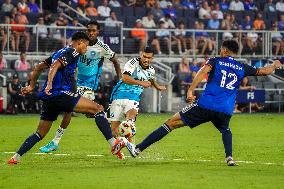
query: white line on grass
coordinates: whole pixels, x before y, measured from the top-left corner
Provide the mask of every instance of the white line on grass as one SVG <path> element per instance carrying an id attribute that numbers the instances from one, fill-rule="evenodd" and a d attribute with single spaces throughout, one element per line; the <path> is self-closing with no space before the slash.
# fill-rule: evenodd
<path id="1" fill-rule="evenodd" d="M 253 164 L 270 165 L 280 165 L 284 166 L 284 164 L 269 162 L 258 162 L 248 161 L 240 160 L 235 162 L 238 162 L 236 163 Z M 170 158 L 159 157 L 155 158 L 151 157 L 147 157 L 139 156 L 138 159 L 147 159 L 160 160 L 177 161 L 186 161 L 186 159 L 178 158 L 168 159 Z M 51 153 L 32 153 L 30 154 L 39 155 L 46 155 L 63 156 L 72 156 L 72 154 L 67 154 L 55 153 L 57 154 Z M 100 154 L 88 154 L 85 156 L 90 157 L 103 157 L 106 155 Z M 193 161 L 200 162 L 212 162 L 215 160 L 198 159 L 200 160 L 195 160 Z M 0 153 L 7 154 L 13 154 L 16 152 L 0 152 Z M 131 156 L 127 156 L 126 154 L 125 158 L 131 158 Z"/>
<path id="2" fill-rule="evenodd" d="M 87 157 L 103 157 L 105 155 L 99 154 L 91 154 L 87 155 Z"/>

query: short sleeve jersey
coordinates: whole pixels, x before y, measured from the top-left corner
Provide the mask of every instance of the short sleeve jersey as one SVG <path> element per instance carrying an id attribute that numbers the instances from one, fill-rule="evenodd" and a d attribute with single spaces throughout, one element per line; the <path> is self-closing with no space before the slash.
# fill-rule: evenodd
<path id="1" fill-rule="evenodd" d="M 246 64 L 241 63 L 235 60 L 230 56 L 228 57 L 212 58 L 208 60 L 206 64 L 212 68 L 209 74 L 208 81 L 205 90 L 202 94 L 198 101 L 198 105 L 203 108 L 225 113 L 229 115 L 232 115 L 236 98 L 237 92 L 238 89 L 242 80 L 246 76 L 252 76 L 257 74 L 257 69 L 254 68 Z"/>
<path id="2" fill-rule="evenodd" d="M 77 86 L 82 86 L 87 87 L 93 90 L 97 90 L 99 84 L 100 76 L 101 76 L 103 63 L 105 58 L 107 59 L 111 59 L 114 57 L 115 53 L 110 49 L 108 45 L 104 44 L 102 41 L 98 40 L 97 41 L 94 46 L 88 46 L 86 54 L 80 56 L 78 63 L 78 75 Z"/>
<path id="3" fill-rule="evenodd" d="M 127 99 L 131 100 L 140 101 L 140 97 L 143 91 L 144 87 L 143 87 L 139 85 L 133 85 L 127 84 L 120 80 L 114 88 L 111 94 L 110 101 L 112 101 L 118 99 Z M 136 80 L 144 81 L 148 81 L 154 79 L 155 75 L 155 71 L 153 67 L 149 66 L 147 69 L 143 69 L 140 64 L 140 58 L 135 58 L 130 60 L 125 64 L 123 74 L 126 74 L 130 76 Z"/>
<path id="4" fill-rule="evenodd" d="M 75 73 L 79 56 L 79 54 L 76 50 L 76 49 L 70 47 L 66 47 L 61 49 L 52 55 L 52 57 L 45 60 L 45 63 L 49 66 L 51 66 L 57 59 L 62 65 L 62 66 L 57 72 L 53 80 L 51 92 L 53 94 L 49 95 L 46 95 L 44 91 L 46 87 L 47 83 L 47 78 L 42 88 L 42 90 L 38 95 L 40 99 L 47 99 L 54 96 L 58 95 L 64 92 L 76 92 L 76 88 Z"/>

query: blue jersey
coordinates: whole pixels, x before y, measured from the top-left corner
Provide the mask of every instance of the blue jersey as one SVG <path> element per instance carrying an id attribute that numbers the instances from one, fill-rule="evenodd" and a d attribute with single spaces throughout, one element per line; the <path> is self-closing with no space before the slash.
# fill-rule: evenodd
<path id="1" fill-rule="evenodd" d="M 126 84 L 121 79 L 113 89 L 110 99 L 110 102 L 117 99 L 127 99 L 131 100 L 140 101 L 140 97 L 144 89 L 145 88 L 139 85 L 134 85 Z M 125 64 L 123 74 L 126 74 L 130 76 L 136 80 L 144 81 L 148 81 L 152 79 L 154 79 L 155 72 L 154 68 L 150 65 L 147 69 L 143 69 L 140 65 L 140 58 L 135 58 L 130 60 Z"/>
<path id="2" fill-rule="evenodd" d="M 78 71 L 77 86 L 80 86 L 89 88 L 92 90 L 97 90 L 99 84 L 99 80 L 102 72 L 102 68 L 104 60 L 104 58 L 111 59 L 114 57 L 115 53 L 105 44 L 102 41 L 98 40 L 95 44 L 96 45 L 88 46 L 86 54 L 80 56 L 78 63 Z"/>
<path id="3" fill-rule="evenodd" d="M 62 68 L 58 69 L 56 74 L 53 80 L 51 92 L 52 94 L 50 95 L 46 95 L 44 91 L 46 87 L 47 83 L 47 78 L 42 88 L 42 90 L 38 95 L 40 99 L 47 99 L 54 96 L 58 95 L 64 92 L 70 92 L 75 93 L 76 91 L 75 71 L 77 67 L 77 62 L 79 57 L 79 53 L 73 48 L 69 47 L 65 47 L 53 54 L 51 59 L 46 59 L 45 63 L 50 66 L 52 64 L 57 60 L 62 64 Z M 47 61 L 49 60 L 50 62 Z"/>
<path id="4" fill-rule="evenodd" d="M 202 94 L 198 101 L 198 105 L 203 108 L 225 113 L 229 115 L 232 115 L 236 98 L 238 88 L 242 80 L 245 76 L 256 75 L 258 70 L 246 64 L 243 64 L 235 60 L 231 57 L 221 57 L 219 58 L 212 58 L 208 60 L 206 64 L 212 68 L 209 73 L 208 80 L 205 90 Z"/>

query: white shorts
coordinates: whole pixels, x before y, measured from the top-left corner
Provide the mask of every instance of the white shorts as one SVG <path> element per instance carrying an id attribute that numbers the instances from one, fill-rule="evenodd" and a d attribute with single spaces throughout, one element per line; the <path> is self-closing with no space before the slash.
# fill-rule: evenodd
<path id="1" fill-rule="evenodd" d="M 80 95 L 93 101 L 95 100 L 95 91 L 94 91 L 90 88 L 82 86 L 78 86 L 77 89 L 77 93 L 81 94 Z"/>
<path id="2" fill-rule="evenodd" d="M 109 115 L 109 121 L 119 121 L 121 122 L 125 120 L 125 116 L 128 111 L 132 109 L 135 109 L 138 113 L 139 109 L 139 102 L 138 102 L 134 100 L 122 99 L 118 99 L 113 101 L 112 102 L 110 106 Z"/>

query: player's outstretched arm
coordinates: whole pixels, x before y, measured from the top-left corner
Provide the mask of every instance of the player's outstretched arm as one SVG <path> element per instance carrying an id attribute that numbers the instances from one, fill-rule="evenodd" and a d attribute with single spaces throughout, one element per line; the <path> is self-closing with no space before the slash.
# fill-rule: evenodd
<path id="1" fill-rule="evenodd" d="M 122 77 L 122 75 L 119 61 L 118 60 L 115 55 L 111 60 L 114 66 L 116 73 L 120 80 Z"/>
<path id="2" fill-rule="evenodd" d="M 159 85 L 155 79 L 154 79 L 150 80 L 150 81 L 153 87 L 160 91 L 166 90 L 166 87 L 162 85 Z"/>
<path id="3" fill-rule="evenodd" d="M 274 63 L 266 67 L 259 68 L 257 71 L 256 75 L 260 75 L 259 76 L 263 75 L 263 76 L 272 74 L 275 70 L 276 69 L 280 68 L 282 65 L 282 63 L 278 60 L 276 60 L 273 62 Z"/>
<path id="4" fill-rule="evenodd" d="M 122 77 L 122 81 L 127 84 L 132 85 L 139 85 L 145 87 L 143 88 L 147 88 L 151 86 L 151 82 L 149 81 L 144 81 L 136 80 L 127 74 L 123 74 Z"/>
<path id="5" fill-rule="evenodd" d="M 48 95 L 51 95 L 50 91 L 52 88 L 52 83 L 54 78 L 56 74 L 58 69 L 61 68 L 62 65 L 60 61 L 58 60 L 56 60 L 51 66 L 49 70 L 48 76 L 47 85 L 45 89 L 45 93 Z"/>
<path id="6" fill-rule="evenodd" d="M 191 85 L 188 90 L 187 95 L 187 101 L 189 102 L 193 102 L 195 100 L 196 96 L 193 95 L 193 92 L 198 84 L 205 78 L 209 71 L 210 73 L 211 69 L 211 66 L 207 65 L 204 65 L 197 73 Z"/>
<path id="7" fill-rule="evenodd" d="M 36 83 L 41 73 L 45 70 L 49 68 L 49 64 L 50 64 L 49 62 L 50 58 L 49 58 L 45 60 L 36 65 L 30 74 L 31 74 L 30 77 L 30 82 L 29 86 L 23 87 L 21 90 L 21 94 L 24 95 L 25 95 L 33 91 L 36 85 Z"/>

